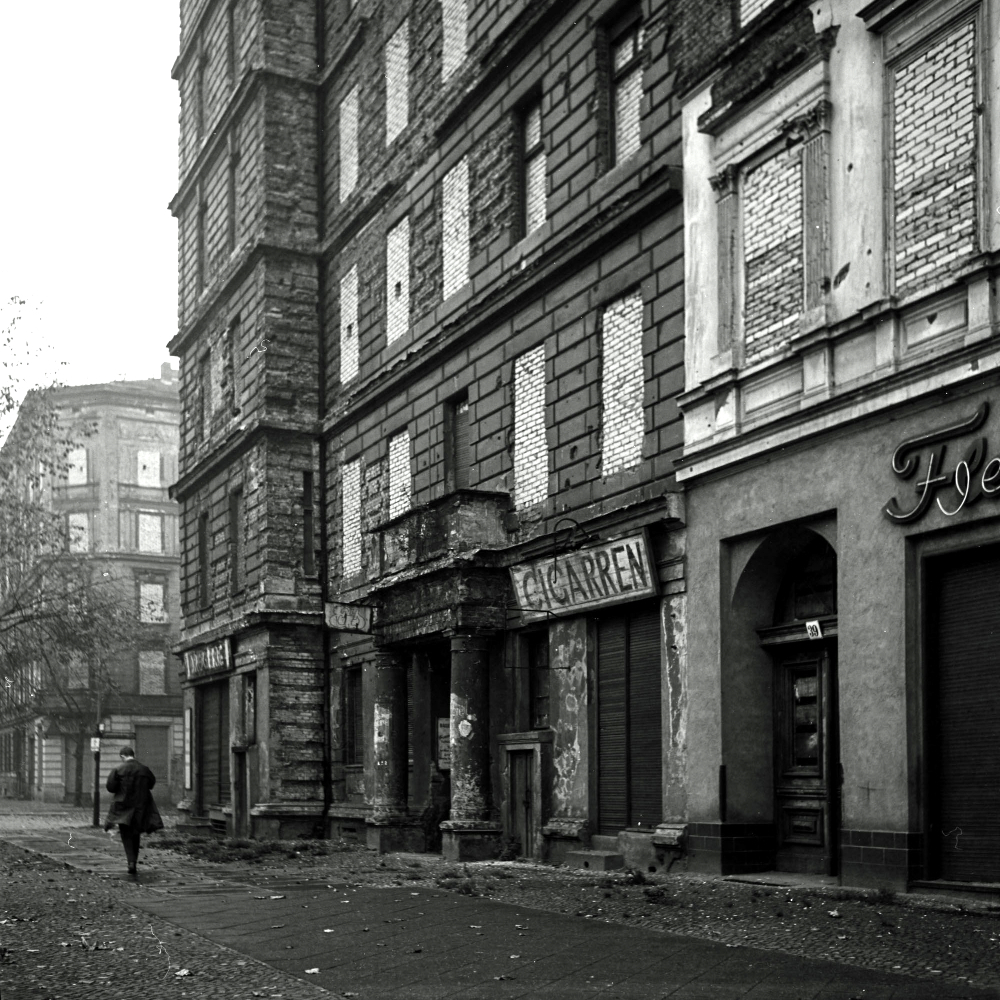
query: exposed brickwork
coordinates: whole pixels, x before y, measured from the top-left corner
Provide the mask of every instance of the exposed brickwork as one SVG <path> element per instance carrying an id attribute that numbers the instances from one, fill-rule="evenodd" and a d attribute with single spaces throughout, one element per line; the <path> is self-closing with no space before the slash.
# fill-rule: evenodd
<path id="1" fill-rule="evenodd" d="M 615 134 L 614 139 L 615 161 L 622 162 L 638 150 L 641 144 L 640 129 L 643 68 L 641 62 L 616 79 L 614 95 L 614 120 Z M 616 44 L 612 53 L 612 67 L 615 72 L 622 70 L 639 55 L 643 42 L 643 32 L 640 26 L 635 32 L 631 32 L 624 40 Z"/>
<path id="2" fill-rule="evenodd" d="M 743 253 L 745 280 L 745 362 L 750 364 L 772 355 L 782 347 L 784 338 L 797 327 L 803 304 L 803 266 L 802 177 L 800 150 L 793 149 L 772 157 L 746 174 L 743 184 Z"/>
<path id="3" fill-rule="evenodd" d="M 346 578 L 361 571 L 361 475 L 360 462 L 355 460 L 345 464 L 341 483 L 342 511 L 342 573 Z"/>
<path id="4" fill-rule="evenodd" d="M 970 22 L 937 42 L 919 56 L 897 69 L 894 75 L 893 128 L 895 275 L 897 293 L 905 295 L 951 277 L 976 246 L 976 61 L 974 24 Z"/>
<path id="5" fill-rule="evenodd" d="M 644 429 L 644 373 L 642 339 L 643 325 L 643 305 L 641 292 L 634 292 L 608 305 L 602 312 L 603 364 L 601 389 L 602 401 L 602 470 L 605 478 L 638 464 L 641 458 Z"/>
<path id="6" fill-rule="evenodd" d="M 513 115 L 505 115 L 470 151 L 468 162 L 469 207 L 468 211 L 469 251 L 470 259 L 476 257 L 501 241 L 504 249 L 508 244 L 516 206 L 514 164 L 515 121 Z M 544 191 L 544 175 L 541 181 Z"/>
<path id="7" fill-rule="evenodd" d="M 345 201 L 356 188 L 358 177 L 358 160 L 359 88 L 355 86 L 349 90 L 340 103 L 338 116 L 339 126 L 339 175 L 340 181 L 339 192 L 341 201 Z"/>
<path id="8" fill-rule="evenodd" d="M 470 253 L 469 232 L 469 173 L 468 158 L 463 158 L 445 175 L 442 184 L 442 252 L 443 296 L 445 300 L 468 281 Z"/>
<path id="9" fill-rule="evenodd" d="M 358 292 L 358 267 L 356 263 L 340 280 L 340 381 L 345 383 L 356 377 L 359 370 L 359 350 L 358 331 L 359 327 Z"/>
<path id="10" fill-rule="evenodd" d="M 386 145 L 391 144 L 407 125 L 409 118 L 409 20 L 405 19 L 385 44 L 386 110 Z"/>
<path id="11" fill-rule="evenodd" d="M 542 345 L 520 356 L 514 364 L 514 495 L 517 506 L 522 508 L 545 501 L 548 496 L 548 450 L 545 415 L 545 347 Z"/>
<path id="12" fill-rule="evenodd" d="M 525 156 L 524 171 L 524 194 L 525 234 L 530 233 L 544 223 L 546 216 L 546 205 L 547 185 L 545 149 L 542 145 L 541 114 L 541 102 L 531 106 L 525 117 L 524 126 L 524 146 L 527 151 L 535 151 Z"/>
<path id="13" fill-rule="evenodd" d="M 461 66 L 465 59 L 467 48 L 467 0 L 441 0 L 443 34 L 442 80 L 446 82 Z"/>
<path id="14" fill-rule="evenodd" d="M 388 457 L 389 518 L 394 517 L 410 508 L 411 492 L 410 438 L 409 432 L 405 430 L 389 438 Z"/>
<path id="15" fill-rule="evenodd" d="M 771 4 L 775 0 L 741 0 L 739 5 L 740 9 L 740 20 L 741 26 L 744 26 Z"/>
<path id="16" fill-rule="evenodd" d="M 407 332 L 410 322 L 410 229 L 408 217 L 404 217 L 395 227 L 388 232 L 386 239 L 386 340 L 390 343 Z"/>

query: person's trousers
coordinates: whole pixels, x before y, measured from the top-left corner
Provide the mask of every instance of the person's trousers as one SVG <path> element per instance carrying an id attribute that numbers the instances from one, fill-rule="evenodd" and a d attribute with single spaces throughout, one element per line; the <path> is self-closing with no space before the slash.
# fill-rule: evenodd
<path id="1" fill-rule="evenodd" d="M 119 824 L 120 835 L 124 846 L 129 871 L 135 870 L 140 846 L 140 839 L 141 831 L 126 824 Z"/>

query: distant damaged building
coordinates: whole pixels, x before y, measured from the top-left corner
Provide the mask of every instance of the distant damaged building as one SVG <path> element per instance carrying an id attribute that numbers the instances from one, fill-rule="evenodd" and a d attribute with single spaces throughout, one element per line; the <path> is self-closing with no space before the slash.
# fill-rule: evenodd
<path id="1" fill-rule="evenodd" d="M 593 847 L 587 863 L 660 865 L 687 815 L 680 772 L 686 745 L 684 510 L 672 469 L 684 442 L 676 396 L 684 389 L 683 233 L 680 113 L 673 94 L 675 33 L 667 3 L 506 4 L 427 0 L 407 4 L 287 1 L 266 6 L 184 0 L 177 76 L 182 97 L 179 189 L 172 206 L 179 224 L 180 329 L 170 348 L 182 358 L 181 505 L 188 810 L 193 817 L 243 835 L 320 833 L 358 839 L 380 848 L 440 849 L 457 860 L 509 851 L 555 861 Z"/>

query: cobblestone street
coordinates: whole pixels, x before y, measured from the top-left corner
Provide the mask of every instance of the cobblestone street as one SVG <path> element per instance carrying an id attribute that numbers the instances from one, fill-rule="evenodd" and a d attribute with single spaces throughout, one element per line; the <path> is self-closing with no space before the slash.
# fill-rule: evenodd
<path id="1" fill-rule="evenodd" d="M 864 898 L 836 888 L 779 887 L 681 875 L 649 878 L 623 872 L 604 874 L 524 863 L 489 863 L 455 866 L 430 855 L 387 855 L 354 848 L 326 856 L 219 864 L 156 847 L 155 834 L 141 852 L 139 884 L 126 881 L 120 843 L 89 826 L 89 811 L 4 802 L 0 806 L 0 854 L 5 890 L 0 921 L 0 987 L 8 998 L 133 997 L 136 983 L 155 980 L 166 997 L 308 997 L 355 994 L 363 1000 L 393 996 L 699 998 L 1000 997 L 1000 909 L 926 897 Z"/>

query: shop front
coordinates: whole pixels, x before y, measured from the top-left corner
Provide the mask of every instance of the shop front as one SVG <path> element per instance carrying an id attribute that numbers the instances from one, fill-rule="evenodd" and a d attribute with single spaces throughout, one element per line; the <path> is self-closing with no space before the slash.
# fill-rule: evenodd
<path id="1" fill-rule="evenodd" d="M 982 382 L 874 414 L 744 462 L 723 464 L 692 457 L 680 474 L 688 490 L 688 627 L 691 711 L 686 848 L 693 869 L 728 873 L 776 870 L 837 876 L 846 884 L 895 887 L 1000 883 L 1000 682 L 993 668 L 1000 617 L 1000 399 L 995 386 Z"/>

